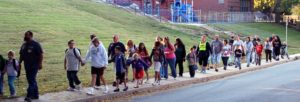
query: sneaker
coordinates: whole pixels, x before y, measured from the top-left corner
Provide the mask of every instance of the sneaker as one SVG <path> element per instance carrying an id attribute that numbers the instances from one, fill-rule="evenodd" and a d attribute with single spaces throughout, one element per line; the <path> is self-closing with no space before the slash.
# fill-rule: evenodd
<path id="1" fill-rule="evenodd" d="M 102 93 L 106 94 L 110 91 L 109 90 L 108 86 L 105 86 L 104 92 Z"/>
<path id="2" fill-rule="evenodd" d="M 89 88 L 89 89 L 87 93 L 89 95 L 94 95 L 94 88 L 93 87 Z"/>
<path id="3" fill-rule="evenodd" d="M 160 81 L 157 81 L 157 85 L 160 85 Z"/>
<path id="4" fill-rule="evenodd" d="M 77 90 L 81 90 L 82 88 L 81 84 L 77 85 L 75 85 L 75 89 Z"/>
<path id="5" fill-rule="evenodd" d="M 157 83 L 155 82 L 151 84 L 153 85 L 151 86 L 156 86 Z"/>
<path id="6" fill-rule="evenodd" d="M 14 95 L 10 95 L 9 98 L 16 98 L 16 94 L 12 94 Z"/>
<path id="7" fill-rule="evenodd" d="M 146 79 L 145 84 L 149 84 L 149 80 L 147 80 Z"/>
<path id="8" fill-rule="evenodd" d="M 112 85 L 115 87 L 117 83 L 116 82 L 115 80 Z"/>
<path id="9" fill-rule="evenodd" d="M 26 102 L 31 102 L 31 98 L 27 97 L 23 100 Z"/>
<path id="10" fill-rule="evenodd" d="M 75 91 L 75 89 L 70 87 L 66 90 L 69 91 Z"/>
<path id="11" fill-rule="evenodd" d="M 216 72 L 218 72 L 218 69 L 215 69 Z"/>
<path id="12" fill-rule="evenodd" d="M 247 66 L 248 67 L 250 67 L 249 63 Z"/>
<path id="13" fill-rule="evenodd" d="M 123 90 L 123 91 L 127 91 L 128 90 L 128 86 L 126 86 Z"/>
<path id="14" fill-rule="evenodd" d="M 113 91 L 115 92 L 119 92 L 120 90 L 121 89 L 117 88 Z"/>

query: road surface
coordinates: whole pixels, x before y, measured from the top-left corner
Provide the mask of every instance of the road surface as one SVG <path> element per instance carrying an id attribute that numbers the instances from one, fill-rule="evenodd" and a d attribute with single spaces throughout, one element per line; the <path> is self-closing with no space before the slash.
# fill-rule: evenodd
<path id="1" fill-rule="evenodd" d="M 154 94 L 152 95 L 133 98 L 131 101 L 136 102 L 300 102 L 300 61 L 292 62 L 276 66 L 259 71 L 243 74 L 229 78 L 224 79 L 202 84 L 197 84 L 187 87 L 165 92 Z"/>

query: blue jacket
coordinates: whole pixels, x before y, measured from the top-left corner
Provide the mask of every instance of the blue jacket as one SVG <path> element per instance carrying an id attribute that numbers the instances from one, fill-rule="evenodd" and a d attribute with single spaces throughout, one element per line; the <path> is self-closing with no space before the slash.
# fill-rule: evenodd
<path id="1" fill-rule="evenodd" d="M 136 71 L 140 71 L 144 69 L 144 68 L 148 68 L 150 66 L 142 60 L 140 59 L 136 60 L 133 60 L 132 65 L 132 67 L 136 69 Z"/>

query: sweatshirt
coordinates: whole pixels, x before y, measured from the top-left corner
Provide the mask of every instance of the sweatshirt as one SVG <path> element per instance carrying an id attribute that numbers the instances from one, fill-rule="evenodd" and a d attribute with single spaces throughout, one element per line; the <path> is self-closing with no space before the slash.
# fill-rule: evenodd
<path id="1" fill-rule="evenodd" d="M 106 67 L 108 64 L 108 56 L 105 48 L 104 47 L 104 46 L 101 42 L 98 47 L 94 46 L 91 47 L 88 52 L 86 56 L 85 61 L 91 60 L 91 65 L 94 67 L 99 68 Z"/>

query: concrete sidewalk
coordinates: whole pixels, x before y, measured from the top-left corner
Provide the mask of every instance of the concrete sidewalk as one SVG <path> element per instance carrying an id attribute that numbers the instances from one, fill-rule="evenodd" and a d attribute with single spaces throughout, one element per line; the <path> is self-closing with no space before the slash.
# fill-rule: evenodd
<path id="1" fill-rule="evenodd" d="M 86 94 L 88 88 L 85 88 L 80 91 L 72 92 L 68 91 L 64 91 L 52 93 L 48 93 L 43 95 L 41 95 L 39 100 L 35 100 L 32 102 L 64 102 L 68 101 L 83 102 L 92 102 L 104 100 L 109 100 L 118 98 L 123 97 L 133 96 L 139 94 L 155 92 L 157 92 L 169 89 L 176 88 L 183 86 L 186 86 L 192 84 L 205 82 L 220 79 L 226 77 L 235 75 L 246 72 L 258 70 L 272 66 L 296 60 L 300 57 L 300 54 L 290 55 L 290 60 L 284 59 L 279 60 L 281 61 L 274 61 L 270 63 L 266 63 L 266 61 L 262 59 L 262 65 L 260 66 L 251 65 L 250 67 L 246 67 L 246 63 L 242 64 L 242 70 L 237 69 L 239 68 L 234 68 L 234 66 L 228 67 L 226 71 L 223 70 L 223 68 L 219 68 L 219 72 L 215 72 L 214 70 L 207 70 L 207 74 L 203 74 L 196 72 L 195 78 L 191 78 L 189 77 L 189 73 L 184 73 L 183 77 L 179 77 L 175 80 L 171 77 L 170 76 L 168 80 L 161 80 L 161 85 L 157 86 L 152 86 L 152 82 L 154 82 L 154 79 L 150 79 L 149 84 L 144 84 L 138 88 L 137 89 L 133 88 L 136 84 L 131 82 L 128 83 L 129 89 L 126 93 L 121 91 L 117 93 L 113 93 L 114 87 L 111 86 L 113 85 L 109 85 L 109 93 L 107 94 L 103 94 L 103 91 L 99 90 L 95 90 L 95 95 L 91 96 Z M 24 97 L 19 97 L 21 98 L 10 99 L 6 99 L 0 100 L 2 102 L 22 102 L 24 101 Z M 123 85 L 121 85 L 120 89 L 122 90 L 123 89 Z"/>

